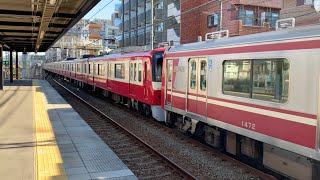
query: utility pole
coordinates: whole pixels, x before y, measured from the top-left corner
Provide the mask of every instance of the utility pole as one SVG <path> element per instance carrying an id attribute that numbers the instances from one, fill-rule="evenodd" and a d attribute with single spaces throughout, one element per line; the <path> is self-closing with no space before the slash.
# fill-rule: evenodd
<path id="1" fill-rule="evenodd" d="M 18 81 L 19 77 L 19 73 L 18 75 L 19 70 L 18 61 L 18 51 L 16 51 L 16 78 Z"/>
<path id="2" fill-rule="evenodd" d="M 153 41 L 154 37 L 154 23 L 153 25 L 154 21 L 154 4 L 153 0 L 151 0 L 151 33 L 150 46 L 152 51 L 154 47 L 153 48 L 153 44 L 154 40 Z"/>
<path id="3" fill-rule="evenodd" d="M 219 31 L 222 31 L 223 30 L 222 21 L 223 16 L 222 13 L 223 9 L 223 5 L 222 0 L 219 0 L 220 6 L 219 21 Z"/>
<path id="4" fill-rule="evenodd" d="M 13 51 L 11 47 L 10 50 L 10 83 L 13 83 Z"/>

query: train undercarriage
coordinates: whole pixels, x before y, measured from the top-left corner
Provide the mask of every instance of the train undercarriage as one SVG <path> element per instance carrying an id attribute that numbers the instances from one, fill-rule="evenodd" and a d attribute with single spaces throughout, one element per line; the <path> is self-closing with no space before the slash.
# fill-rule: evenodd
<path id="1" fill-rule="evenodd" d="M 166 111 L 166 119 L 165 121 L 168 126 L 177 128 L 180 131 L 198 140 L 230 155 L 256 168 L 266 171 L 280 179 L 308 179 L 312 180 L 319 179 L 320 175 L 320 162 L 304 156 L 286 150 L 245 136 L 211 125 L 173 112 Z"/>

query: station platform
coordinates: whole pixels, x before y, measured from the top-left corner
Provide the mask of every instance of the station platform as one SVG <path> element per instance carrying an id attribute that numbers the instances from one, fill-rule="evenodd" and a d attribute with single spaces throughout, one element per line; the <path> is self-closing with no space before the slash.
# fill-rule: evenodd
<path id="1" fill-rule="evenodd" d="M 51 86 L 47 81 L 39 80 L 20 80 L 10 84 L 5 82 L 4 91 L 0 91 L 0 175 L 1 179 L 19 180 L 40 179 L 68 179 L 72 180 L 111 179 L 138 179 L 132 172 L 96 134 L 79 115 Z"/>

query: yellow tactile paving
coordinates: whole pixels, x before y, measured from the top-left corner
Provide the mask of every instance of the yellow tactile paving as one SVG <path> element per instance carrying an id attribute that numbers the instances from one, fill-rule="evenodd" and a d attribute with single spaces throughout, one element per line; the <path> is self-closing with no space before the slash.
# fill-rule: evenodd
<path id="1" fill-rule="evenodd" d="M 34 115 L 35 118 L 34 123 L 34 140 L 36 144 L 35 149 L 35 180 L 52 180 L 50 179 L 59 180 L 66 180 L 67 178 L 64 170 L 63 163 L 55 138 L 53 130 L 50 122 L 48 114 L 46 110 L 44 100 L 45 96 L 43 92 L 41 92 L 41 87 L 37 85 L 37 81 L 33 81 Z"/>

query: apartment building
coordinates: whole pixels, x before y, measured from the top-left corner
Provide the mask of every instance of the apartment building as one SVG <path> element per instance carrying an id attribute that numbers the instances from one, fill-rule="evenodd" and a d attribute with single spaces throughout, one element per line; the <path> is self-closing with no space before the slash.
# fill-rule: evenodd
<path id="1" fill-rule="evenodd" d="M 120 9 L 122 4 L 120 3 L 116 3 L 115 5 L 114 14 L 113 12 L 111 16 L 112 26 L 119 26 L 121 22 L 120 14 L 119 13 L 119 9 Z"/>
<path id="2" fill-rule="evenodd" d="M 275 26 L 275 22 L 279 19 L 279 13 L 282 6 L 282 1 L 280 0 L 256 1 L 258 0 L 238 0 L 222 1 L 222 8 L 219 0 L 199 0 L 195 1 L 185 0 L 181 0 L 181 44 L 195 42 L 198 40 L 198 36 L 204 37 L 206 33 L 214 32 L 220 30 L 220 9 L 222 9 L 222 25 L 221 30 L 229 30 L 230 36 L 236 36 L 249 34 L 270 31 L 274 30 Z"/>
<path id="3" fill-rule="evenodd" d="M 180 0 L 122 0 L 122 5 L 119 10 L 119 14 L 122 21 L 119 26 L 120 31 L 121 35 L 119 42 L 120 47 L 137 46 L 147 46 L 147 49 L 154 48 L 158 47 L 160 43 L 162 43 L 170 41 L 172 43 L 179 44 L 180 40 Z"/>
<path id="4" fill-rule="evenodd" d="M 283 6 L 281 12 L 280 10 L 280 15 L 281 19 L 289 18 L 294 17 L 296 21 L 296 26 L 301 26 L 305 25 L 318 24 L 320 23 L 320 13 L 316 12 L 315 7 L 314 9 L 313 4 L 314 0 L 283 0 Z"/>

